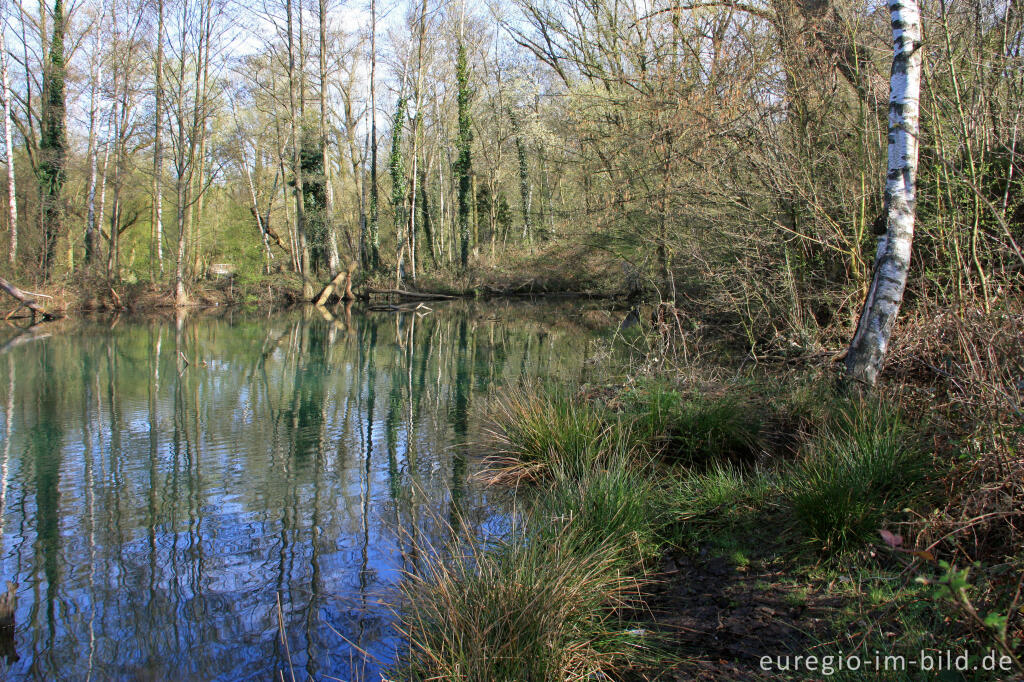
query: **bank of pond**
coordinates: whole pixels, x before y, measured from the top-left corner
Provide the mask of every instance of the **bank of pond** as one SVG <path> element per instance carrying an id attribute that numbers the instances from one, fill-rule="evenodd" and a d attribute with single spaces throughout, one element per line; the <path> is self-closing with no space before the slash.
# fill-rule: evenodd
<path id="1" fill-rule="evenodd" d="M 764 375 L 732 366 L 658 376 L 643 370 L 643 330 L 625 328 L 605 306 L 571 302 L 449 301 L 403 311 L 304 308 L 270 315 L 227 309 L 215 315 L 80 319 L 53 323 L 55 332 L 9 346 L 0 356 L 1 414 L 0 576 L 13 584 L 11 626 L 3 630 L 0 669 L 10 679 L 441 679 L 498 680 L 755 678 L 783 674 L 763 668 L 761 656 L 917 651 L 982 644 L 1018 666 L 1013 617 L 998 621 L 1006 591 L 987 573 L 983 585 L 940 563 L 950 544 L 911 537 L 914 519 L 936 507 L 950 463 L 937 461 L 926 423 L 899 401 L 837 388 L 827 365 L 806 372 Z M 971 583 L 982 625 L 969 623 L 957 579 Z"/>

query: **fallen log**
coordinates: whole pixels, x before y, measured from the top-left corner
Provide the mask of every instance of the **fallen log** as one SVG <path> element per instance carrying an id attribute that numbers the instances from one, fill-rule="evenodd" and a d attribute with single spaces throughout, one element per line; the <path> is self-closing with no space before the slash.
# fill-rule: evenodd
<path id="1" fill-rule="evenodd" d="M 315 306 L 323 306 L 330 302 L 332 297 L 336 297 L 341 300 L 347 301 L 354 300 L 355 297 L 351 289 L 352 283 L 352 276 L 357 267 L 356 262 L 350 262 L 346 271 L 341 271 L 325 286 L 314 300 Z"/>
<path id="2" fill-rule="evenodd" d="M 417 300 L 453 300 L 459 297 L 450 295 L 438 293 L 420 292 L 415 292 L 398 289 L 367 289 L 368 294 L 372 294 L 394 296 Z"/>
<path id="3" fill-rule="evenodd" d="M 0 278 L 0 289 L 2 289 L 21 304 L 21 306 L 28 308 L 32 312 L 34 320 L 36 314 L 41 315 L 44 320 L 51 320 L 56 319 L 60 316 L 46 312 L 34 299 L 30 298 L 28 294 L 1 277 Z"/>
<path id="4" fill-rule="evenodd" d="M 411 303 L 400 304 L 374 305 L 367 306 L 367 310 L 373 312 L 414 312 L 423 315 L 433 312 L 433 310 L 421 302 L 415 304 Z"/>

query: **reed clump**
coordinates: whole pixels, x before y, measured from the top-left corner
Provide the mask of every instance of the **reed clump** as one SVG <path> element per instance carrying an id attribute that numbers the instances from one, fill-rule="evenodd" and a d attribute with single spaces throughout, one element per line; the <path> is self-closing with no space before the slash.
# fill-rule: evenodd
<path id="1" fill-rule="evenodd" d="M 419 573 L 409 573 L 403 587 L 405 605 L 399 615 L 401 632 L 409 647 L 398 667 L 403 679 L 488 680 L 569 680 L 602 679 L 644 650 L 643 636 L 626 618 L 640 603 L 643 560 L 658 548 L 653 539 L 658 517 L 651 484 L 622 450 L 594 453 L 595 467 L 580 478 L 573 466 L 562 468 L 558 459 L 549 464 L 547 485 L 535 494 L 516 515 L 523 521 L 504 538 L 486 544 L 474 538 L 461 538 L 459 552 L 433 556 Z"/>

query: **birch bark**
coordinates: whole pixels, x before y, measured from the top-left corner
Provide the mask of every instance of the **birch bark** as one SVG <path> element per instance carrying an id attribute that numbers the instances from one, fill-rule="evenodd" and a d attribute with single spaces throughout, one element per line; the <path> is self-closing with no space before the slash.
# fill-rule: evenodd
<path id="1" fill-rule="evenodd" d="M 7 163 L 8 188 L 9 230 L 9 245 L 8 262 L 13 265 L 17 257 L 18 239 L 17 212 L 15 176 L 11 122 L 11 110 L 10 101 L 11 95 L 8 66 L 8 55 L 2 32 L 0 30 L 0 78 L 2 84 L 4 127 L 4 140 Z"/>
<path id="2" fill-rule="evenodd" d="M 922 39 L 921 20 L 917 0 L 889 0 L 894 47 L 890 86 L 888 142 L 888 163 L 884 199 L 887 228 L 878 243 L 873 278 L 846 360 L 847 371 L 851 378 L 871 386 L 875 384 L 883 364 L 906 285 L 910 261 L 915 215 L 919 120 L 919 99 L 922 64 L 921 43 Z"/>

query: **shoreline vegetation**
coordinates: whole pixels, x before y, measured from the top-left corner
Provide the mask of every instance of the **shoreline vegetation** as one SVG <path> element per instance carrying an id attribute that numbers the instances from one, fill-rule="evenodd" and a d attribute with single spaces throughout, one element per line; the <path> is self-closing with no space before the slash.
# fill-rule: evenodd
<path id="1" fill-rule="evenodd" d="M 799 342 L 779 335 L 749 346 L 753 330 L 704 300 L 668 306 L 606 274 L 580 278 L 572 268 L 521 268 L 480 271 L 450 279 L 421 277 L 419 291 L 445 298 L 585 292 L 620 310 L 615 337 L 597 348 L 581 386 L 530 384 L 494 397 L 480 483 L 509 498 L 515 525 L 503 536 L 480 539 L 463 523 L 450 519 L 453 549 L 423 548 L 423 571 L 405 578 L 395 620 L 407 644 L 391 673 L 397 679 L 738 679 L 818 678 L 827 661 L 835 679 L 861 679 L 851 667 L 881 654 L 905 663 L 885 674 L 891 679 L 918 679 L 914 668 L 948 651 L 970 655 L 968 680 L 1021 676 L 1024 569 L 1024 441 L 1015 358 L 1021 353 L 1023 313 L 1009 294 L 987 313 L 977 307 L 948 312 L 920 297 L 904 310 L 881 384 L 869 392 L 844 378 L 841 329 Z M 251 281 L 210 280 L 208 292 L 196 287 L 194 303 L 217 307 L 259 308 L 303 303 L 301 279 L 285 274 Z M 141 283 L 103 295 L 77 309 L 168 310 L 174 300 Z M 356 283 L 357 296 L 374 287 L 388 288 L 387 280 L 366 278 Z M 57 303 L 74 300 L 69 288 L 49 290 Z M 995 671 L 973 669 L 985 660 L 1003 666 Z M 793 668 L 797 656 L 819 669 Z M 562 260 L 542 252 L 532 263 Z M 375 308 L 403 312 L 401 304 Z"/>
<path id="2" fill-rule="evenodd" d="M 398 615 L 409 644 L 396 679 L 784 679 L 829 677 L 857 680 L 878 656 L 890 658 L 885 679 L 916 679 L 946 651 L 961 657 L 956 679 L 1009 679 L 1021 675 L 1024 496 L 1020 414 L 1007 414 L 1002 397 L 964 390 L 944 372 L 907 372 L 926 363 L 905 357 L 889 371 L 899 377 L 868 393 L 846 383 L 830 355 L 816 367 L 793 368 L 785 362 L 716 364 L 712 360 L 731 342 L 691 333 L 670 343 L 707 348 L 697 362 L 664 352 L 668 340 L 649 325 L 611 343 L 628 349 L 627 359 L 611 350 L 587 384 L 574 387 L 531 384 L 495 398 L 481 481 L 510 495 L 518 524 L 502 537 L 483 540 L 456 529 L 458 553 L 436 553 L 420 576 L 410 576 Z"/>
<path id="3" fill-rule="evenodd" d="M 1024 140 L 1024 10 L 1014 2 L 642 2 L 546 0 L 441 3 L 436 0 L 244 4 L 193 0 L 43 0 L 8 6 L 0 30 L 6 206 L 0 225 L 6 280 L 49 312 L 239 306 L 261 309 L 313 301 L 319 286 L 377 295 L 370 307 L 399 314 L 426 306 L 426 298 L 558 295 L 605 297 L 625 310 L 614 339 L 592 356 L 585 386 L 532 386 L 496 397 L 489 484 L 513 498 L 517 526 L 505 537 L 464 542 L 466 554 L 438 552 L 425 577 L 411 577 L 399 620 L 410 646 L 395 674 L 412 679 L 711 679 L 803 676 L 792 670 L 762 671 L 759 656 L 954 652 L 1009 657 L 1012 675 L 1020 675 L 1024 621 Z M 17 299 L 7 318 L 32 318 Z M 45 336 L 35 326 L 9 344 Z M 994 671 L 972 671 L 962 677 L 988 680 Z"/>
<path id="4" fill-rule="evenodd" d="M 595 268 L 576 269 L 577 259 L 584 258 L 580 249 L 566 245 L 551 245 L 521 256 L 515 263 L 481 264 L 464 272 L 439 271 L 422 276 L 399 289 L 384 275 L 357 271 L 356 266 L 349 269 L 353 299 L 406 302 L 429 299 L 547 297 L 617 299 L 627 297 L 634 303 L 644 294 L 640 289 L 627 290 L 622 277 L 609 276 L 606 270 L 614 273 L 613 259 L 586 257 Z M 331 280 L 314 285 L 317 296 L 305 296 L 303 278 L 292 272 L 256 273 L 239 272 L 225 267 L 222 271 L 212 267 L 206 277 L 191 283 L 188 303 L 184 306 L 177 301 L 173 289 L 165 285 L 144 280 L 112 282 L 104 278 L 81 273 L 37 287 L 39 291 L 32 294 L 45 300 L 31 302 L 49 313 L 61 316 L 94 311 L 141 312 L 178 307 L 200 308 L 228 305 L 270 309 L 316 302 Z M 11 320 L 22 305 L 21 301 L 11 298 Z M 340 295 L 331 290 L 329 304 L 340 303 Z"/>

